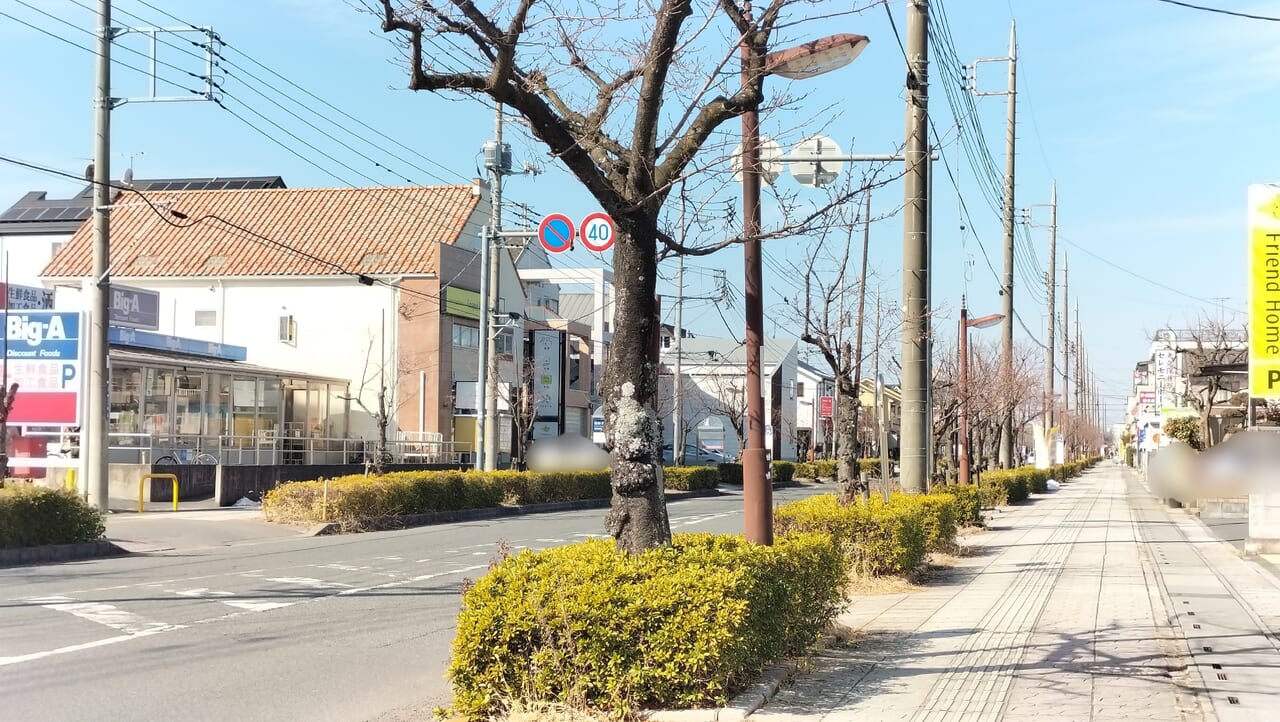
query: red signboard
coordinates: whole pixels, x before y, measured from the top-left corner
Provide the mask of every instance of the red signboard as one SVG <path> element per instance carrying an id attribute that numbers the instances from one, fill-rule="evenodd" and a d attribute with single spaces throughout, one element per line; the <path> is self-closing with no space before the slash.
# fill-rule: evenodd
<path id="1" fill-rule="evenodd" d="M 819 413 L 821 418 L 832 418 L 833 414 L 834 400 L 832 396 L 821 396 L 819 399 Z"/>

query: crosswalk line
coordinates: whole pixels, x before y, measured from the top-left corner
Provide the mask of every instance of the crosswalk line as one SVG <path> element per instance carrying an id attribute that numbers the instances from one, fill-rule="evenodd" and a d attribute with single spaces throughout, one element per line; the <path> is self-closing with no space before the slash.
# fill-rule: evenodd
<path id="1" fill-rule="evenodd" d="M 32 602 L 48 609 L 68 613 L 79 618 L 123 632 L 127 635 L 150 634 L 182 628 L 182 625 L 175 625 L 147 620 L 139 615 L 121 609 L 113 605 L 101 602 L 84 602 L 65 597 L 48 597 L 31 600 Z"/>

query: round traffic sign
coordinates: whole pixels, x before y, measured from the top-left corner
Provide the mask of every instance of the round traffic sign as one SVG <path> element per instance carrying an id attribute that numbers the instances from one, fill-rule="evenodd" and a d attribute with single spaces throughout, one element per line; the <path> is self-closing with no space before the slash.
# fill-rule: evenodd
<path id="1" fill-rule="evenodd" d="M 597 212 L 588 215 L 583 220 L 579 229 L 579 236 L 583 244 L 592 251 L 601 252 L 610 248 L 615 240 L 616 230 L 613 220 L 607 213 Z"/>
<path id="2" fill-rule="evenodd" d="M 549 253 L 562 253 L 572 248 L 575 232 L 573 223 L 567 216 L 557 213 L 546 215 L 540 222 L 537 231 L 539 242 Z"/>

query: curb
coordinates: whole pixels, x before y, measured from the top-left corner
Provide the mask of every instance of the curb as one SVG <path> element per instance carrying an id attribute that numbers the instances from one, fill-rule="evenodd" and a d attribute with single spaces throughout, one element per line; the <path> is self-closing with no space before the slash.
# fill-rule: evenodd
<path id="1" fill-rule="evenodd" d="M 389 517 L 364 521 L 369 531 L 406 528 L 536 514 L 604 508 L 610 506 L 611 498 L 602 498 L 572 501 L 435 512 Z M 692 491 L 666 491 L 666 502 L 675 502 L 687 499 L 712 497 L 722 495 L 718 488 Z M 312 525 L 301 536 L 316 536 L 342 534 L 341 525 L 338 521 Z"/>
<path id="2" fill-rule="evenodd" d="M 99 540 L 90 542 L 17 548 L 13 549 L 0 549 L 0 567 L 55 563 L 102 557 L 121 555 L 131 553 L 108 540 Z"/>

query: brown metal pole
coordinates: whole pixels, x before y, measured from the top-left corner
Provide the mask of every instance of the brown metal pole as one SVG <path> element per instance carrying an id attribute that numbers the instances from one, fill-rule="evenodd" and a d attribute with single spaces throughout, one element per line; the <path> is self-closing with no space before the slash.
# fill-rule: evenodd
<path id="1" fill-rule="evenodd" d="M 773 541 L 772 518 L 772 489 L 767 477 L 764 437 L 764 408 L 761 379 L 761 351 L 763 332 L 762 266 L 760 240 L 760 207 L 759 127 L 757 109 L 754 105 L 742 115 L 742 142 L 746 349 L 747 437 L 742 457 L 744 493 L 744 535 L 749 542 L 770 546 Z M 744 36 L 741 46 L 741 78 L 744 85 L 753 82 L 750 69 L 751 53 L 748 38 Z M 750 5 L 746 4 L 745 13 L 750 20 Z"/>
<path id="2" fill-rule="evenodd" d="M 959 364 L 959 390 L 960 420 L 958 450 L 959 484 L 964 485 L 970 484 L 970 477 L 968 441 L 968 373 L 967 340 L 968 328 L 967 309 L 963 298 L 960 313 L 958 342 Z"/>

